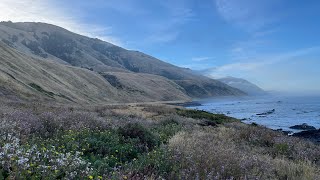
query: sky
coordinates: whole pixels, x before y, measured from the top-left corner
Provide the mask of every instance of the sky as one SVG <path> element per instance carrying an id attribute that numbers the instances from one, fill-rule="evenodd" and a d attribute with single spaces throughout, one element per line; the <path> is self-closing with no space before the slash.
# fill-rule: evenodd
<path id="1" fill-rule="evenodd" d="M 10 20 L 14 22 L 28 21 L 44 22 L 57 25 L 80 34 L 101 39 L 128 49 L 138 50 L 175 65 L 192 69 L 214 78 L 229 76 L 244 78 L 267 90 L 302 92 L 320 92 L 320 1 L 316 0 L 301 1 L 295 0 L 164 0 L 70 0 L 21 0 L 17 1 L 9 0 L 0 0 L 0 21 Z"/>

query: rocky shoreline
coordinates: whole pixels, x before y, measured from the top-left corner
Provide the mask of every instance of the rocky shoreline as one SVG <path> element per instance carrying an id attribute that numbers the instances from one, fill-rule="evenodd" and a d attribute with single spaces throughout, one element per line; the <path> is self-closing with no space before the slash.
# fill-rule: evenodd
<path id="1" fill-rule="evenodd" d="M 306 123 L 301 123 L 303 124 L 294 125 L 289 127 L 290 129 L 295 130 L 299 130 L 299 132 L 295 132 L 288 130 L 278 129 L 274 130 L 277 131 L 281 132 L 286 135 L 296 137 L 307 139 L 317 144 L 320 144 L 320 129 L 318 129 L 313 126 L 309 125 Z M 194 101 L 190 101 L 192 102 L 176 103 L 170 105 L 173 105 L 185 107 L 190 107 L 201 106 L 201 103 Z M 264 117 L 273 114 L 277 110 L 273 109 L 265 112 L 256 114 L 256 115 L 260 117 Z M 244 121 L 249 119 L 251 118 L 243 118 L 245 119 L 240 119 L 240 121 Z M 258 125 L 258 123 L 251 123 L 254 125 Z M 228 113 L 225 114 L 228 115 Z"/>
<path id="2" fill-rule="evenodd" d="M 292 137 L 297 137 L 307 139 L 317 144 L 320 144 L 320 129 L 317 129 L 313 126 L 311 126 L 305 123 L 299 125 L 295 125 L 288 128 L 296 130 L 302 130 L 299 132 L 294 133 L 291 131 L 285 131 L 281 129 L 276 130 L 276 131 L 280 131 L 287 135 L 294 136 Z"/>
<path id="3" fill-rule="evenodd" d="M 320 129 L 316 129 L 314 130 L 307 130 L 296 133 L 295 133 L 291 136 L 298 137 L 308 139 L 313 142 L 319 144 L 320 144 Z"/>

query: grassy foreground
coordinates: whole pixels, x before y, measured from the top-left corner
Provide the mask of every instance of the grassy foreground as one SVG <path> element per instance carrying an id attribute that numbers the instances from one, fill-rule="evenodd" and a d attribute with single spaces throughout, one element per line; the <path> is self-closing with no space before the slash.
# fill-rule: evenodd
<path id="1" fill-rule="evenodd" d="M 165 105 L 140 105 L 92 107 L 66 107 L 38 104 L 0 103 L 0 179 L 300 179 L 320 179 L 320 146 L 304 140 L 287 136 L 263 127 L 252 125 L 246 125 L 235 119 L 222 115 L 211 114 L 203 111 L 187 110 Z"/>

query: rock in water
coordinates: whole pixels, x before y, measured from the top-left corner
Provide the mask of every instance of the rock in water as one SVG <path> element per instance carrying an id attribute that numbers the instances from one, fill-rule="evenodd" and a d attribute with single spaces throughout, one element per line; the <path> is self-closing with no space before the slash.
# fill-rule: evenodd
<path id="1" fill-rule="evenodd" d="M 262 113 L 257 114 L 255 115 L 261 116 L 265 116 L 271 114 L 273 114 L 275 111 L 275 109 L 272 109 L 272 110 Z"/>
<path id="2" fill-rule="evenodd" d="M 299 130 L 315 130 L 317 129 L 313 126 L 311 126 L 305 123 L 304 123 L 300 125 L 295 125 L 288 128 Z"/>

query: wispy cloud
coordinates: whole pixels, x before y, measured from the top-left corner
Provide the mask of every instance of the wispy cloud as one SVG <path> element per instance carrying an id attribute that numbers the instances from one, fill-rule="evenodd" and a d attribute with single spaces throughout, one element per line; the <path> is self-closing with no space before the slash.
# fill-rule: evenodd
<path id="1" fill-rule="evenodd" d="M 209 68 L 203 69 L 199 72 L 211 78 L 219 78 L 229 76 L 244 78 L 256 84 L 266 90 L 277 90 L 289 92 L 295 91 L 298 92 L 305 92 L 308 90 L 320 91 L 320 81 L 318 77 L 318 68 L 320 64 L 317 57 L 320 55 L 320 46 L 307 48 L 299 49 L 290 52 L 277 54 L 263 55 L 259 56 L 259 57 L 246 62 L 237 62 Z"/>
<path id="2" fill-rule="evenodd" d="M 148 10 L 144 8 L 142 4 L 141 5 L 141 0 L 134 0 L 136 1 L 130 0 L 120 0 L 122 1 L 116 0 L 96 0 L 92 1 L 77 1 L 77 4 L 83 7 L 93 8 L 98 10 L 101 9 L 114 12 L 128 15 L 133 16 L 142 15 L 146 15 L 148 12 Z M 64 1 L 63 1 L 64 3 L 66 2 Z"/>
<path id="3" fill-rule="evenodd" d="M 216 63 L 217 62 L 213 59 L 216 59 L 213 57 L 205 56 L 201 56 L 199 57 L 195 57 L 191 58 L 191 62 L 189 63 L 184 64 L 180 64 L 179 66 L 187 68 L 198 71 L 201 71 L 206 68 L 212 66 L 212 64 Z"/>
<path id="4" fill-rule="evenodd" d="M 10 20 L 14 22 L 28 21 L 35 22 L 44 22 L 57 25 L 65 28 L 76 33 L 104 40 L 120 46 L 126 47 L 130 46 L 135 47 L 143 47 L 158 44 L 165 44 L 176 40 L 179 36 L 183 25 L 194 18 L 195 15 L 187 0 L 177 0 L 173 2 L 168 0 L 158 1 L 153 1 L 150 3 L 140 0 L 135 1 L 129 0 L 107 0 L 83 1 L 41 0 L 21 0 L 17 1 L 9 0 L 0 0 L 0 20 L 5 21 Z M 140 41 L 132 43 L 132 40 L 128 39 L 119 38 L 119 31 L 116 31 L 115 28 L 122 28 L 125 26 L 115 27 L 111 26 L 116 24 L 109 24 L 114 21 L 107 16 L 102 24 L 100 16 L 99 18 L 99 24 L 89 21 L 88 18 L 93 19 L 97 15 L 92 15 L 92 10 L 99 12 L 108 11 L 109 14 L 116 15 L 139 21 L 134 26 L 145 31 L 143 37 L 139 37 Z M 154 14 L 154 6 L 162 14 Z M 76 3 L 73 5 L 69 4 Z"/>
<path id="5" fill-rule="evenodd" d="M 275 4 L 275 0 L 262 0 L 258 1 L 254 0 L 215 0 L 217 11 L 221 16 L 224 19 L 228 22 L 246 30 L 246 31 L 253 32 L 257 31 L 263 28 L 277 20 L 273 15 L 275 13 L 272 8 Z"/>
<path id="6" fill-rule="evenodd" d="M 21 0 L 17 1 L 7 0 L 0 0 L 0 21 L 6 21 L 10 20 L 14 22 L 44 22 L 57 25 L 65 28 L 71 31 L 84 35 L 96 38 L 99 38 L 117 45 L 123 45 L 122 41 L 117 37 L 112 36 L 112 27 L 104 27 L 94 24 L 83 23 L 80 17 L 83 16 L 76 11 L 71 8 L 66 9 L 66 7 L 62 6 L 56 6 L 53 0 Z"/>
<path id="7" fill-rule="evenodd" d="M 266 67 L 277 67 L 277 64 L 286 62 L 299 61 L 303 60 L 297 57 L 304 56 L 310 54 L 315 53 L 320 51 L 320 46 L 318 46 L 316 47 L 307 48 L 280 54 L 269 55 L 265 55 L 247 62 L 240 62 L 222 65 L 222 66 L 208 68 L 202 70 L 203 74 L 207 75 L 207 76 L 215 78 L 218 77 L 223 77 L 236 74 L 244 76 L 250 74 L 251 76 L 255 76 L 253 75 L 258 72 L 262 69 Z M 269 72 L 272 73 L 272 71 Z"/>
<path id="8" fill-rule="evenodd" d="M 272 40 L 263 38 L 248 38 L 248 39 L 240 41 L 234 42 L 231 46 L 229 50 L 229 54 L 228 54 L 231 60 L 236 61 L 247 61 L 257 57 L 265 56 L 264 55 L 261 51 L 263 52 L 264 51 L 270 47 L 272 47 Z"/>
<path id="9" fill-rule="evenodd" d="M 198 62 L 210 60 L 215 59 L 212 57 L 193 57 L 191 60 L 195 62 Z"/>
<path id="10" fill-rule="evenodd" d="M 265 37 L 265 36 L 273 34 L 277 32 L 278 30 L 279 32 L 279 28 L 271 28 L 273 29 L 268 29 L 255 32 L 254 32 L 253 36 L 254 38 Z"/>
<path id="11" fill-rule="evenodd" d="M 181 67 L 188 68 L 193 70 L 200 71 L 202 72 L 205 66 L 206 67 L 211 66 L 207 63 L 191 63 L 189 64 L 184 64 L 178 65 Z M 206 68 L 206 72 L 208 71 Z"/>
<path id="12" fill-rule="evenodd" d="M 168 30 L 166 31 L 161 31 L 153 33 L 147 37 L 146 36 L 145 43 L 148 44 L 163 43 L 167 43 L 173 41 L 178 37 L 179 33 L 177 30 Z"/>
<path id="13" fill-rule="evenodd" d="M 258 1 L 254 0 L 215 0 L 216 9 L 221 18 L 230 24 L 240 29 L 245 34 L 244 38 L 240 38 L 234 41 L 230 47 L 228 55 L 232 61 L 237 61 L 241 60 L 243 61 L 247 61 L 256 57 L 260 57 L 269 50 L 273 47 L 274 39 L 267 37 L 278 32 L 280 28 L 274 25 L 280 22 L 283 17 L 276 7 L 283 1 L 279 0 L 280 1 L 272 0 L 262 0 Z"/>
<path id="14" fill-rule="evenodd" d="M 195 13 L 189 5 L 187 0 L 182 0 L 172 1 L 164 0 L 162 1 L 158 1 L 157 4 L 162 11 L 163 11 L 163 15 L 159 17 L 152 20 L 147 26 L 149 29 L 149 35 L 145 39 L 145 43 L 148 44 L 163 43 L 167 43 L 171 42 L 175 40 L 179 37 L 181 31 L 181 27 L 188 22 L 193 20 L 196 16 Z"/>

